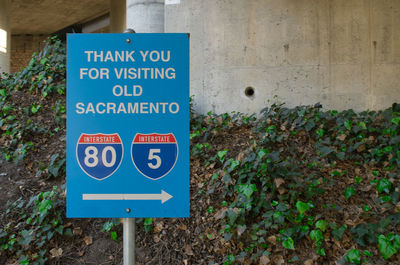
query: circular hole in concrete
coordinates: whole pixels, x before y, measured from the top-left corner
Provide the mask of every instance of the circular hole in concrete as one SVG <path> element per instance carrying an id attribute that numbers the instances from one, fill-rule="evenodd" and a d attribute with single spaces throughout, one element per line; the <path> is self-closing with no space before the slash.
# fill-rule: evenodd
<path id="1" fill-rule="evenodd" d="M 253 97 L 255 93 L 255 89 L 254 88 L 249 86 L 248 88 L 247 86 L 244 92 L 247 97 Z"/>

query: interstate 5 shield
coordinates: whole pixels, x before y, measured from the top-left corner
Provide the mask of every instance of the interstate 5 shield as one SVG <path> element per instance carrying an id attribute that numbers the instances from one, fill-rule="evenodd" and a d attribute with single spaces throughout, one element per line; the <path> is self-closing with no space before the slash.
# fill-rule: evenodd
<path id="1" fill-rule="evenodd" d="M 175 165 L 178 155 L 178 146 L 175 137 L 172 133 L 168 134 L 143 134 L 137 133 L 132 143 L 131 153 L 133 162 L 138 171 L 146 177 L 153 180 L 160 179 L 169 173 Z"/>

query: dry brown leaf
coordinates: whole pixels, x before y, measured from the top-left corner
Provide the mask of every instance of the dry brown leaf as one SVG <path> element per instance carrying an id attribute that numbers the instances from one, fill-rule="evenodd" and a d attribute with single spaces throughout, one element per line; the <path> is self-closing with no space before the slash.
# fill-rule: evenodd
<path id="1" fill-rule="evenodd" d="M 353 220 L 347 219 L 349 220 L 345 220 L 345 224 L 351 226 L 357 225 L 356 224 Z"/>
<path id="2" fill-rule="evenodd" d="M 154 233 L 160 233 L 163 229 L 163 222 L 160 222 L 156 223 L 156 224 L 154 228 Z"/>
<path id="3" fill-rule="evenodd" d="M 276 258 L 275 264 L 277 265 L 281 265 L 285 264 L 285 262 L 283 258 L 284 257 L 280 255 L 279 254 Z"/>
<path id="4" fill-rule="evenodd" d="M 186 254 L 191 256 L 194 255 L 194 254 L 190 245 L 186 244 L 188 245 L 185 245 L 184 250 Z"/>
<path id="5" fill-rule="evenodd" d="M 30 169 L 28 170 L 32 169 L 33 163 L 31 162 L 29 163 L 28 163 L 26 167 L 28 168 L 26 169 Z"/>
<path id="6" fill-rule="evenodd" d="M 85 244 L 87 245 L 91 245 L 93 242 L 92 237 L 88 236 L 85 236 L 84 239 Z"/>
<path id="7" fill-rule="evenodd" d="M 266 265 L 270 263 L 270 260 L 267 256 L 263 255 L 260 259 L 260 264 L 262 265 Z"/>
<path id="8" fill-rule="evenodd" d="M 236 160 L 238 161 L 242 161 L 242 159 L 243 159 L 245 155 L 244 156 L 244 152 L 241 152 L 237 155 Z"/>
<path id="9" fill-rule="evenodd" d="M 366 192 L 371 190 L 372 188 L 372 186 L 370 185 L 365 185 L 367 186 L 363 186 L 359 188 L 360 190 Z"/>
<path id="10" fill-rule="evenodd" d="M 337 137 L 337 139 L 341 141 L 344 141 L 346 139 L 347 135 L 345 134 L 343 134 Z"/>
<path id="11" fill-rule="evenodd" d="M 225 207 L 223 208 L 222 208 L 219 210 L 214 214 L 214 218 L 217 220 L 222 219 L 224 217 L 227 210 L 227 208 Z"/>
<path id="12" fill-rule="evenodd" d="M 366 149 L 365 145 L 361 145 L 357 148 L 357 152 L 362 152 Z"/>
<path id="13" fill-rule="evenodd" d="M 183 224 L 179 226 L 179 229 L 185 231 L 187 230 L 187 226 Z"/>
<path id="14" fill-rule="evenodd" d="M 278 188 L 278 191 L 280 195 L 284 194 L 288 191 L 284 188 Z"/>
<path id="15" fill-rule="evenodd" d="M 274 181 L 277 188 L 279 188 L 284 182 L 285 184 L 285 180 L 281 178 L 276 178 Z"/>
<path id="16" fill-rule="evenodd" d="M 304 264 L 305 265 L 313 265 L 314 263 L 315 262 L 311 259 L 309 259 L 305 261 Z"/>
<path id="17" fill-rule="evenodd" d="M 62 255 L 63 251 L 61 248 L 54 248 L 50 250 L 50 254 L 52 255 L 52 258 L 58 258 Z"/>
<path id="18" fill-rule="evenodd" d="M 78 236 L 82 235 L 82 231 L 83 232 L 81 228 L 79 227 L 77 227 L 73 229 L 73 235 L 78 235 Z"/>
<path id="19" fill-rule="evenodd" d="M 274 245 L 276 244 L 276 236 L 272 235 L 273 236 L 269 236 L 267 239 L 267 241 Z"/>

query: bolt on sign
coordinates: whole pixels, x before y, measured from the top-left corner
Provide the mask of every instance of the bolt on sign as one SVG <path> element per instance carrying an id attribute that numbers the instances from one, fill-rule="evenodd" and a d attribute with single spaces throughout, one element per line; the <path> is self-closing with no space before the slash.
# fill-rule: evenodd
<path id="1" fill-rule="evenodd" d="M 189 217 L 189 35 L 180 33 L 162 34 L 69 34 L 67 40 L 67 217 L 73 217 Z"/>

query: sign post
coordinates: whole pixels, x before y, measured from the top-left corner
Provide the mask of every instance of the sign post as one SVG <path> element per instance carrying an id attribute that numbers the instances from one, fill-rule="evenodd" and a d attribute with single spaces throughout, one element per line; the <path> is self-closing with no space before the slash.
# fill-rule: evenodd
<path id="1" fill-rule="evenodd" d="M 189 46 L 189 34 L 172 33 L 168 34 L 157 33 L 151 34 L 122 34 L 69 34 L 67 40 L 67 198 L 67 218 L 99 217 L 124 218 L 124 239 L 134 236 L 135 224 L 133 217 L 189 217 Z M 124 240 L 124 259 L 124 264 L 134 264 L 134 255 L 125 251 L 134 247 L 134 240 Z"/>
<path id="2" fill-rule="evenodd" d="M 123 218 L 123 257 L 124 265 L 134 265 L 135 263 L 135 218 Z"/>

